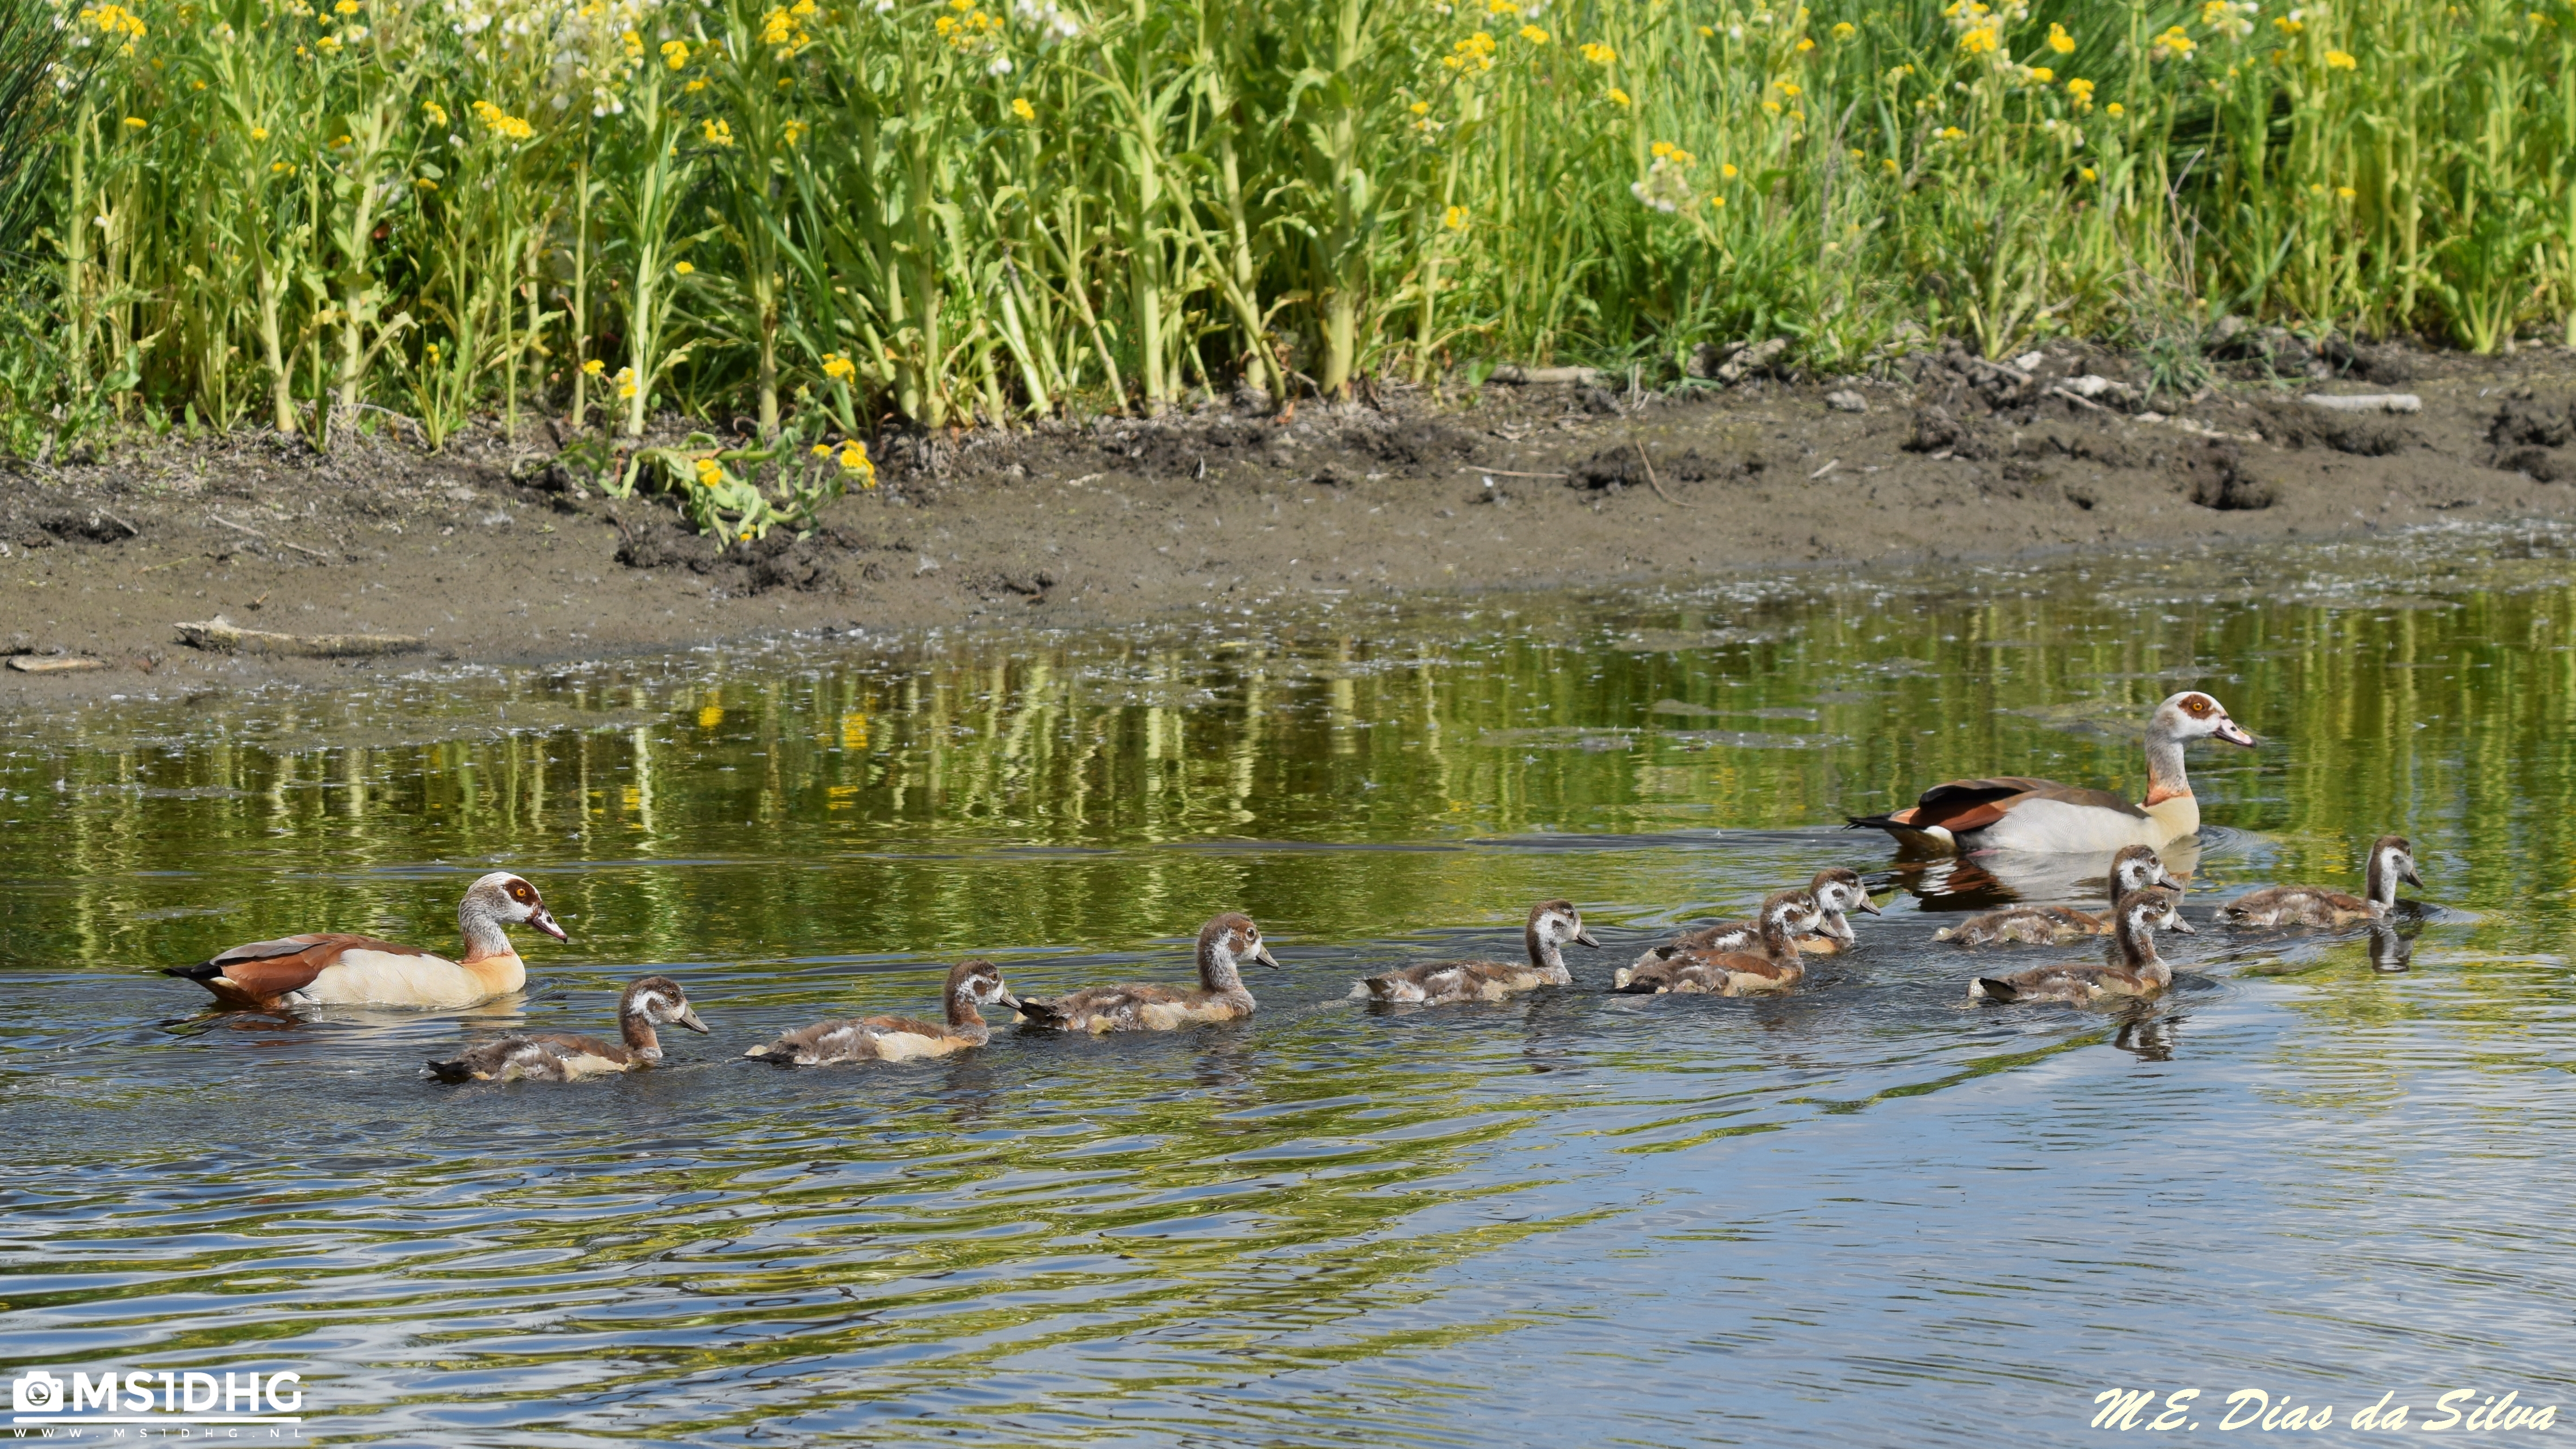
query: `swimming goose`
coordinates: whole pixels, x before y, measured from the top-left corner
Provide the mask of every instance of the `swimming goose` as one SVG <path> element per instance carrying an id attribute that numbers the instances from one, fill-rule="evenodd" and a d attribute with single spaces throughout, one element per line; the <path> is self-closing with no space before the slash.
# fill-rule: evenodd
<path id="1" fill-rule="evenodd" d="M 2001 850 L 2071 853 L 2110 851 L 2134 843 L 2157 848 L 2198 832 L 2200 814 L 2185 772 L 2184 745 L 2195 740 L 2213 738 L 2250 748 L 2257 739 L 2231 720 L 2223 706 L 2206 692 L 2186 691 L 2163 700 L 2149 721 L 2145 746 L 2149 789 L 2144 802 L 2134 805 L 2116 794 L 2027 777 L 1997 777 L 1947 782 L 1927 789 L 1912 807 L 1880 815 L 1850 818 L 1851 826 L 1886 830 L 1906 851 L 1922 854 Z"/>
<path id="2" fill-rule="evenodd" d="M 2019 905 L 1972 916 L 1960 924 L 1935 931 L 1935 939 L 1969 946 L 2004 943 L 2060 944 L 2082 937 L 2110 933 L 2114 918 L 2110 911 L 2098 914 L 2061 906 Z M 2108 879 L 2109 902 L 2115 910 L 2119 900 L 2131 892 L 2151 886 L 2164 886 L 2180 892 L 2182 885 L 2168 874 L 2157 852 L 2140 844 L 2123 847 L 2113 859 Z"/>
<path id="3" fill-rule="evenodd" d="M 428 1061 L 428 1071 L 441 1081 L 498 1080 L 572 1081 L 588 1076 L 617 1073 L 657 1062 L 663 1057 L 654 1024 L 668 1022 L 702 1034 L 709 1030 L 690 1006 L 680 985 L 668 976 L 652 975 L 637 979 L 626 988 L 618 1008 L 622 1045 L 573 1034 L 515 1035 L 463 1051 L 452 1059 Z"/>
<path id="4" fill-rule="evenodd" d="M 1763 928 L 1761 952 L 1694 950 L 1672 945 L 1657 948 L 1637 965 L 1620 971 L 1614 979 L 1614 989 L 1627 994 L 1701 993 L 1734 996 L 1786 989 L 1804 978 L 1796 937 L 1817 928 L 1823 913 L 1813 892 L 1803 887 L 1772 892 L 1756 915 Z"/>
<path id="5" fill-rule="evenodd" d="M 1583 927 L 1578 910 L 1568 901 L 1551 899 L 1532 906 L 1523 931 L 1527 962 L 1517 964 L 1491 960 L 1457 960 L 1427 963 L 1358 981 L 1350 998 L 1395 1003 L 1445 1004 L 1476 1000 L 1491 1001 L 1546 985 L 1567 986 L 1573 983 L 1561 949 L 1569 941 L 1598 949 L 1599 944 Z"/>
<path id="6" fill-rule="evenodd" d="M 2158 994 L 2171 984 L 2172 970 L 2156 953 L 2152 932 L 2158 928 L 2194 935 L 2177 910 L 2181 895 L 2163 887 L 2149 887 L 2123 897 L 2114 908 L 2117 965 L 2073 965 L 2037 968 L 2003 977 L 1978 978 L 1968 983 L 1968 997 L 2002 1002 L 2041 1001 L 2087 1002 L 2113 996 L 2142 997 Z"/>
<path id="7" fill-rule="evenodd" d="M 525 984 L 526 968 L 505 934 L 504 925 L 524 923 L 560 941 L 569 939 L 528 881 L 507 871 L 482 875 L 468 888 L 457 910 L 465 950 L 461 960 L 452 962 L 421 949 L 352 934 L 314 933 L 237 946 L 195 966 L 163 968 L 165 974 L 195 981 L 209 990 L 223 1007 L 275 1012 L 306 1005 L 372 1005 L 429 1008 L 463 1008 L 518 990 Z"/>
<path id="8" fill-rule="evenodd" d="M 1017 1009 L 1022 1004 L 1006 989 L 997 966 L 989 960 L 969 959 L 950 969 L 944 989 L 945 1026 L 936 1026 L 914 1019 L 890 1015 L 836 1019 L 784 1034 L 772 1043 L 751 1048 L 744 1054 L 787 1065 L 809 1065 L 876 1060 L 897 1061 L 944 1056 L 964 1048 L 986 1045 L 991 1031 L 977 1007 L 996 1004 Z"/>
<path id="9" fill-rule="evenodd" d="M 1021 1020 L 1033 1026 L 1098 1033 L 1132 1030 L 1158 1031 L 1245 1018 L 1255 1010 L 1256 1001 L 1242 983 L 1238 965 L 1249 960 L 1277 970 L 1279 964 L 1262 944 L 1257 926 L 1245 915 L 1225 912 L 1209 920 L 1198 935 L 1197 960 L 1201 986 L 1195 990 L 1155 984 L 1133 983 L 1087 988 L 1050 999 L 1020 999 Z"/>
<path id="10" fill-rule="evenodd" d="M 1884 914 L 1869 898 L 1867 887 L 1857 873 L 1845 867 L 1829 867 L 1816 872 L 1808 888 L 1816 898 L 1820 916 L 1817 927 L 1796 937 L 1795 944 L 1801 952 L 1831 954 L 1845 950 L 1856 938 L 1845 913 L 1854 908 L 1872 914 Z M 1762 951 L 1762 928 L 1757 916 L 1685 932 L 1667 945 L 1678 950 L 1718 954 Z M 1631 967 L 1643 967 L 1663 958 L 1664 947 L 1655 947 L 1638 957 Z"/>
<path id="11" fill-rule="evenodd" d="M 2373 843 L 2366 872 L 2366 899 L 2318 886 L 2277 886 L 2255 891 L 2219 908 L 2219 914 L 2234 925 L 2257 927 L 2305 926 L 2336 927 L 2356 922 L 2386 920 L 2394 908 L 2398 881 L 2423 887 L 2406 837 L 2388 834 Z"/>

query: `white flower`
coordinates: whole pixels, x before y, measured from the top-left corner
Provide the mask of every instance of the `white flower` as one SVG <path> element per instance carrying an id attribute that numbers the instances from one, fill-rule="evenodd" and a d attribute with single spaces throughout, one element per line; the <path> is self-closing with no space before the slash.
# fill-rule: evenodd
<path id="1" fill-rule="evenodd" d="M 1010 74 L 1013 68 L 1013 63 L 1007 55 L 997 55 L 988 65 L 989 74 L 998 77 Z"/>

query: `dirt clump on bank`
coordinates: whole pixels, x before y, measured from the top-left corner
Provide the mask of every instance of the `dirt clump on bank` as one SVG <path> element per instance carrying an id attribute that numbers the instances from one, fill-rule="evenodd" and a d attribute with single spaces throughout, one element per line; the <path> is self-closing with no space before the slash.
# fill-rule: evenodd
<path id="1" fill-rule="evenodd" d="M 340 678 L 347 670 L 420 668 L 419 659 L 300 661 L 208 653 L 179 644 L 174 624 L 223 616 L 244 628 L 286 633 L 420 636 L 434 659 L 513 663 L 668 650 L 797 629 L 897 634 L 998 616 L 1083 627 L 1168 613 L 1329 605 L 1362 594 L 1704 579 L 1795 564 L 2096 553 L 2576 512 L 2576 365 L 2554 348 L 2497 360 L 2284 342 L 2254 334 L 2227 380 L 2176 406 L 2135 360 L 2058 346 L 1999 363 L 1955 349 L 1915 356 L 1881 379 L 1781 380 L 1758 371 L 1668 396 L 1586 384 L 1377 389 L 1371 402 L 1274 415 L 1213 401 L 1177 416 L 878 440 L 883 485 L 829 505 L 814 530 L 719 546 L 659 497 L 607 498 L 552 456 L 551 436 L 470 436 L 431 456 L 383 437 L 348 436 L 326 457 L 274 436 L 128 441 L 61 465 L 0 464 L 0 653 L 93 656 L 110 667 L 82 673 L 0 675 L 0 698 L 121 691 L 162 676 Z M 2388 391 L 2401 378 L 2420 411 L 2329 411 L 2306 396 Z"/>

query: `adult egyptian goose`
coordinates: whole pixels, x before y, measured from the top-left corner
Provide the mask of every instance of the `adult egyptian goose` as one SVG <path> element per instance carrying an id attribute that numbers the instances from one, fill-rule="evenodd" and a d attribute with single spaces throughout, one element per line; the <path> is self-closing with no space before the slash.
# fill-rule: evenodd
<path id="1" fill-rule="evenodd" d="M 944 989 L 945 1025 L 934 1025 L 906 1017 L 886 1015 L 828 1021 L 784 1034 L 770 1044 L 750 1048 L 744 1055 L 782 1064 L 804 1066 L 863 1061 L 902 1061 L 943 1056 L 988 1042 L 991 1030 L 977 1008 L 990 1004 L 1017 1009 L 1022 1004 L 1008 991 L 994 962 L 969 958 L 949 970 Z"/>
<path id="2" fill-rule="evenodd" d="M 1857 940 L 1845 914 L 1854 908 L 1871 914 L 1883 914 L 1870 898 L 1866 885 L 1857 873 L 1845 867 L 1829 867 L 1816 872 L 1809 885 L 1820 911 L 1817 927 L 1796 937 L 1795 944 L 1800 952 L 1830 954 L 1840 952 Z M 1763 951 L 1763 929 L 1758 916 L 1692 930 L 1666 944 L 1678 950 L 1718 954 Z M 1664 947 L 1655 947 L 1638 957 L 1631 969 L 1663 959 Z"/>
<path id="3" fill-rule="evenodd" d="M 1350 998 L 1392 1003 L 1447 1004 L 1468 1001 L 1492 1001 L 1542 986 L 1569 986 L 1573 982 L 1561 949 L 1569 941 L 1598 949 L 1599 943 L 1584 929 L 1578 910 L 1567 900 L 1546 900 L 1531 907 L 1523 930 L 1527 960 L 1523 964 L 1477 959 L 1425 963 L 1356 982 Z"/>
<path id="4" fill-rule="evenodd" d="M 2110 792 L 2074 787 L 2031 777 L 1997 777 L 1947 782 L 1926 790 L 1912 807 L 1884 814 L 1849 818 L 1850 826 L 1886 830 L 1911 854 L 1941 854 L 2004 850 L 2062 853 L 2108 852 L 2133 843 L 2156 848 L 2198 832 L 2199 810 L 2185 771 L 2184 746 L 2191 741 L 2214 738 L 2245 747 L 2257 745 L 2256 738 L 2232 721 L 2223 706 L 2206 692 L 2186 691 L 2163 700 L 2149 720 L 2145 749 L 2149 786 L 2145 801 L 2136 805 Z"/>
<path id="5" fill-rule="evenodd" d="M 663 1055 L 655 1028 L 657 1023 L 673 1024 L 702 1034 L 710 1030 L 697 1016 L 679 984 L 668 976 L 650 975 L 628 985 L 620 1001 L 619 1016 L 622 1045 L 587 1036 L 564 1034 L 515 1035 L 463 1051 L 452 1059 L 428 1061 L 428 1073 L 446 1082 L 531 1080 L 570 1081 L 589 1076 L 618 1073 L 660 1061 Z"/>
<path id="6" fill-rule="evenodd" d="M 492 872 L 474 881 L 459 904 L 458 917 L 465 949 L 461 961 L 450 961 L 420 949 L 353 934 L 314 933 L 237 946 L 197 965 L 163 968 L 166 974 L 191 980 L 207 988 L 223 1007 L 274 1012 L 310 1005 L 369 1005 L 426 1008 L 463 1008 L 521 989 L 526 967 L 505 934 L 505 925 L 524 923 L 560 941 L 569 939 L 528 881 L 510 872 Z"/>
<path id="7" fill-rule="evenodd" d="M 2004 976 L 1973 979 L 1966 990 L 1969 998 L 2006 1002 L 2041 1001 L 2087 1002 L 2109 997 L 2145 997 L 2160 993 L 2170 985 L 2173 972 L 2154 950 L 2153 931 L 2163 928 L 2187 935 L 2195 932 L 2178 913 L 2179 893 L 2162 887 L 2149 887 L 2123 897 L 2114 908 L 2117 964 L 2044 967 Z"/>
<path id="8" fill-rule="evenodd" d="M 1225 912 L 1207 922 L 1199 934 L 1196 958 L 1201 985 L 1196 990 L 1142 982 L 1087 988 L 1049 999 L 1022 998 L 1018 1007 L 1023 1023 L 1044 1028 L 1099 1033 L 1136 1030 L 1154 1031 L 1247 1018 L 1257 1006 L 1239 975 L 1239 965 L 1249 960 L 1277 970 L 1279 964 L 1262 944 L 1257 926 L 1245 915 Z"/>
<path id="9" fill-rule="evenodd" d="M 2124 846 L 2113 859 L 2108 878 L 2108 899 L 2113 911 L 2096 914 L 2064 906 L 2020 905 L 1975 915 L 1960 924 L 1935 931 L 1935 939 L 1968 946 L 2007 943 L 2054 944 L 2112 932 L 2117 902 L 2131 892 L 2159 885 L 2180 892 L 2182 885 L 2168 874 L 2158 853 L 2144 845 Z"/>
<path id="10" fill-rule="evenodd" d="M 2252 927 L 2338 927 L 2360 921 L 2387 920 L 2395 906 L 2399 881 L 2423 887 L 2407 838 L 2388 834 L 2373 843 L 2366 871 L 2366 897 L 2360 897 L 2318 886 L 2277 886 L 2254 891 L 2219 908 L 2219 915 L 2231 924 Z"/>
<path id="11" fill-rule="evenodd" d="M 1614 989 L 1625 994 L 1700 993 L 1733 996 L 1784 990 L 1804 979 L 1797 936 L 1818 928 L 1823 912 L 1813 892 L 1805 887 L 1772 892 L 1756 914 L 1762 928 L 1761 952 L 1694 950 L 1669 945 L 1656 948 L 1636 965 L 1614 976 Z"/>

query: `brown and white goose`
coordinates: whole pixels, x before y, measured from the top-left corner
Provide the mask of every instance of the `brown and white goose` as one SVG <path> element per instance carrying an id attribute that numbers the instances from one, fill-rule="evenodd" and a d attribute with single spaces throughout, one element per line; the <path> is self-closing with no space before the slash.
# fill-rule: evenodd
<path id="1" fill-rule="evenodd" d="M 428 951 L 354 934 L 314 933 L 237 946 L 197 965 L 163 968 L 166 974 L 198 982 L 224 1007 L 275 1012 L 309 1005 L 363 1005 L 459 1009 L 519 990 L 526 982 L 525 966 L 503 930 L 507 925 L 524 923 L 560 941 L 569 939 L 528 881 L 510 872 L 492 872 L 474 881 L 459 904 L 458 917 L 465 949 L 461 960 L 451 962 Z"/>
<path id="2" fill-rule="evenodd" d="M 2114 912 L 2091 913 L 2064 906 L 2018 905 L 1973 916 L 1962 923 L 1936 931 L 1935 938 L 1966 946 L 2008 943 L 2056 944 L 2113 931 Z M 2124 846 L 2112 860 L 2108 878 L 2108 900 L 2113 910 L 2126 894 L 2152 886 L 2164 886 L 2179 892 L 2183 886 L 2168 873 L 2158 853 L 2144 845 Z"/>
<path id="3" fill-rule="evenodd" d="M 2152 933 L 2159 928 L 2192 935 L 2194 931 L 2178 913 L 2179 893 L 2160 887 L 2151 887 L 2125 895 L 2113 909 L 2117 964 L 2086 964 L 2037 968 L 2007 976 L 1977 978 L 1968 983 L 1969 998 L 2006 1002 L 2043 1001 L 2086 1002 L 2112 997 L 2144 997 L 2159 994 L 2171 984 L 2172 970 L 2156 953 Z"/>
<path id="4" fill-rule="evenodd" d="M 971 958 L 950 969 L 944 989 L 945 1025 L 934 1025 L 906 1017 L 886 1015 L 828 1021 L 784 1034 L 772 1043 L 751 1048 L 744 1054 L 785 1065 L 813 1065 L 865 1061 L 899 1061 L 940 1057 L 989 1042 L 990 1030 L 978 1008 L 989 1004 L 1017 1009 L 1022 1004 L 1008 991 L 994 962 Z"/>
<path id="5" fill-rule="evenodd" d="M 658 1062 L 662 1055 L 655 1024 L 673 1024 L 702 1034 L 710 1030 L 695 1014 L 680 985 L 668 976 L 652 975 L 637 979 L 624 991 L 618 1012 L 622 1042 L 616 1045 L 588 1036 L 565 1034 L 519 1034 L 467 1050 L 450 1059 L 428 1061 L 428 1072 L 447 1082 L 531 1080 L 568 1081 L 590 1076 L 618 1073 Z"/>
<path id="6" fill-rule="evenodd" d="M 1549 900 L 1532 906 L 1524 927 L 1525 963 L 1475 959 L 1426 963 L 1358 981 L 1351 992 L 1351 999 L 1396 1003 L 1447 1004 L 1468 1001 L 1493 1001 L 1543 986 L 1565 986 L 1573 984 L 1561 950 L 1569 941 L 1598 949 L 1599 943 L 1584 929 L 1577 909 L 1567 900 Z"/>
<path id="7" fill-rule="evenodd" d="M 1635 966 L 1622 969 L 1614 979 L 1614 990 L 1628 994 L 1700 993 L 1735 996 L 1788 989 L 1803 979 L 1803 967 L 1796 941 L 1800 934 L 1818 929 L 1823 913 L 1814 893 L 1805 887 L 1772 892 L 1756 914 L 1762 928 L 1761 952 L 1693 950 L 1671 945 L 1655 948 Z"/>
<path id="8" fill-rule="evenodd" d="M 1909 852 L 1934 855 L 1989 850 L 2065 853 L 2108 852 L 2133 843 L 2156 848 L 2197 833 L 2201 817 L 2185 771 L 2184 748 L 2191 741 L 2214 738 L 2245 747 L 2257 745 L 2256 738 L 2232 721 L 2223 706 L 2206 692 L 2186 691 L 2163 700 L 2149 720 L 2145 748 L 2149 788 L 2144 802 L 2135 804 L 2107 791 L 2073 787 L 2033 777 L 1995 777 L 1947 782 L 1929 788 L 1912 807 L 1879 815 L 1849 818 L 1851 826 L 1886 830 Z"/>
<path id="9" fill-rule="evenodd" d="M 1258 1004 L 1243 984 L 1238 967 L 1249 960 L 1277 970 L 1279 964 L 1263 945 L 1257 926 L 1245 915 L 1225 912 L 1209 920 L 1199 933 L 1196 958 L 1201 985 L 1196 990 L 1142 982 L 1087 988 L 1050 999 L 1020 999 L 1021 1021 L 1039 1027 L 1098 1033 L 1137 1030 L 1158 1031 L 1249 1017 Z"/>
<path id="10" fill-rule="evenodd" d="M 1875 915 L 1884 913 L 1870 898 L 1866 885 L 1857 873 L 1841 866 L 1819 870 L 1808 885 L 1820 911 L 1817 927 L 1796 937 L 1795 944 L 1800 952 L 1830 954 L 1846 950 L 1856 939 L 1845 913 L 1855 909 Z M 1764 949 L 1762 926 L 1757 916 L 1692 930 L 1665 944 L 1674 949 L 1715 954 L 1742 952 L 1760 953 Z M 1649 949 L 1632 964 L 1632 969 L 1663 959 L 1661 946 Z"/>
<path id="11" fill-rule="evenodd" d="M 2252 927 L 2339 927 L 2357 922 L 2386 920 L 2394 909 L 2399 881 L 2423 887 L 2407 838 L 2388 834 L 2373 843 L 2366 871 L 2366 897 L 2360 897 L 2318 886 L 2277 886 L 2254 891 L 2219 908 L 2219 914 L 2231 924 Z"/>

